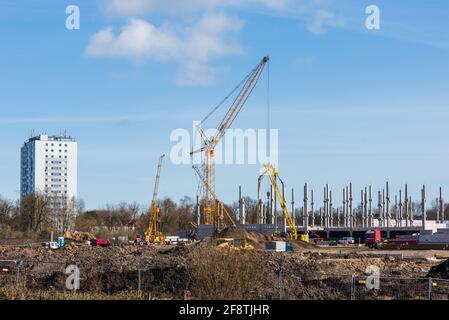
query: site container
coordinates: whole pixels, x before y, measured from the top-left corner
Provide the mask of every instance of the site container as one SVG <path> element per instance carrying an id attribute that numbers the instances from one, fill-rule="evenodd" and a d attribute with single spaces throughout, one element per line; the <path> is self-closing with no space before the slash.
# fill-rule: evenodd
<path id="1" fill-rule="evenodd" d="M 270 241 L 266 243 L 266 250 L 270 251 L 281 252 L 285 252 L 287 248 L 287 243 L 284 241 Z"/>

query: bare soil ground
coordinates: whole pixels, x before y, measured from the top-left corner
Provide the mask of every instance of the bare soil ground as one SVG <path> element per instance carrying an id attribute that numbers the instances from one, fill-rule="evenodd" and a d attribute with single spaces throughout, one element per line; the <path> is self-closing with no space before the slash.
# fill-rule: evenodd
<path id="1" fill-rule="evenodd" d="M 373 265 L 379 267 L 382 276 L 421 277 L 427 276 L 432 267 L 439 265 L 441 261 L 432 260 L 422 252 L 418 255 L 405 258 L 397 255 L 398 251 L 391 255 L 387 252 L 377 252 L 360 247 L 331 248 L 322 248 L 299 242 L 294 244 L 295 253 L 280 253 L 268 252 L 263 249 L 270 237 L 239 230 L 235 230 L 225 236 L 237 238 L 245 238 L 256 247 L 256 250 L 239 251 L 227 248 L 217 248 L 213 241 L 209 240 L 181 247 L 161 247 L 125 245 L 106 248 L 88 246 L 84 244 L 69 243 L 65 248 L 54 251 L 41 247 L 9 246 L 0 246 L 0 260 L 11 259 L 23 260 L 18 285 L 12 276 L 8 285 L 0 286 L 0 299 L 49 299 L 80 298 L 163 299 L 349 299 L 351 295 L 351 286 L 352 276 L 364 276 L 367 267 Z M 80 289 L 75 297 L 66 288 L 66 266 L 76 264 L 80 271 Z M 445 273 L 449 277 L 448 266 L 432 269 L 435 275 Z M 0 282 L 5 281 L 0 274 Z"/>
<path id="2" fill-rule="evenodd" d="M 448 259 L 435 266 L 432 267 L 427 275 L 427 277 L 437 278 L 444 279 L 449 279 L 449 259 Z"/>

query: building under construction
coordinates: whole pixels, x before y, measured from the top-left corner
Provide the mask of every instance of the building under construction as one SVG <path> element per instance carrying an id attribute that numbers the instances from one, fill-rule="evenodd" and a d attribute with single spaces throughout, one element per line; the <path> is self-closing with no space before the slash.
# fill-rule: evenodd
<path id="1" fill-rule="evenodd" d="M 316 192 L 306 183 L 303 190 L 301 205 L 295 204 L 295 190 L 291 189 L 291 210 L 287 201 L 284 181 L 279 177 L 278 168 L 264 163 L 265 171 L 258 177 L 258 191 L 256 221 L 255 225 L 246 223 L 245 199 L 239 187 L 239 221 L 234 221 L 215 192 L 215 165 L 214 158 L 215 148 L 234 121 L 255 87 L 264 68 L 270 60 L 267 55 L 237 86 L 234 90 L 197 125 L 196 129 L 202 140 L 202 146 L 198 149 L 192 150 L 191 155 L 199 153 L 204 154 L 204 162 L 202 166 L 193 165 L 193 168 L 200 179 L 202 192 L 202 196 L 197 205 L 197 226 L 196 235 L 198 239 L 214 235 L 226 226 L 237 226 L 268 235 L 282 233 L 293 239 L 312 233 L 321 234 L 327 238 L 348 236 L 364 239 L 366 232 L 374 228 L 380 229 L 383 235 L 388 238 L 397 235 L 418 233 L 423 234 L 432 234 L 441 229 L 449 229 L 449 221 L 444 218 L 445 207 L 441 187 L 438 200 L 438 211 L 436 220 L 428 220 L 426 186 L 422 185 L 419 203 L 412 202 L 407 184 L 393 196 L 388 181 L 381 190 L 373 190 L 371 185 L 361 188 L 359 194 L 353 188 L 352 182 L 342 189 L 341 198 L 337 200 L 336 192 L 327 184 L 323 187 L 323 204 L 315 203 Z M 200 125 L 211 116 L 237 89 L 240 89 L 217 128 L 215 135 L 208 137 Z M 266 192 L 267 198 L 262 198 L 261 182 L 264 177 L 269 177 L 269 188 Z"/>

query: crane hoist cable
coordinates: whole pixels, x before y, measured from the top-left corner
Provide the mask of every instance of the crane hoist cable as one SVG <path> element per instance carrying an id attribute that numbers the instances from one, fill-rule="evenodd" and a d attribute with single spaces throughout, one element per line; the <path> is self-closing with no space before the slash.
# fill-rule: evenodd
<path id="1" fill-rule="evenodd" d="M 206 116 L 201 120 L 200 124 L 202 124 L 216 111 L 236 92 L 247 80 L 250 76 L 254 73 L 258 66 L 257 66 L 246 75 L 229 94 L 222 99 Z"/>
<path id="2" fill-rule="evenodd" d="M 266 92 L 267 96 L 266 98 L 267 110 L 267 133 L 269 134 L 271 127 L 270 118 L 271 120 L 271 103 L 270 98 L 271 100 L 270 93 L 270 64 L 268 61 L 266 70 L 267 76 Z M 269 144 L 267 146 L 269 149 Z M 269 143 L 269 138 L 267 138 L 268 140 Z"/>
<path id="3" fill-rule="evenodd" d="M 266 68 L 266 97 L 267 117 L 267 125 L 266 144 L 267 150 L 270 150 L 271 144 L 270 132 L 271 128 L 271 106 L 270 85 L 270 61 L 268 61 Z M 269 181 L 267 181 L 267 188 L 269 188 Z M 276 211 L 275 214 L 277 214 Z"/>

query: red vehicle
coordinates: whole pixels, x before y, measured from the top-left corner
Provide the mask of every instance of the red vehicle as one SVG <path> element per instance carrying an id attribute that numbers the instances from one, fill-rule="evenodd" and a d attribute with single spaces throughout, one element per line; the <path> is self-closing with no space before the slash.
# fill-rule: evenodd
<path id="1" fill-rule="evenodd" d="M 376 247 L 380 244 L 382 243 L 381 232 L 381 230 L 379 229 L 375 229 L 373 230 L 369 230 L 366 232 L 365 245 L 371 248 L 375 248 Z"/>
<path id="2" fill-rule="evenodd" d="M 309 239 L 311 240 L 315 243 L 322 243 L 325 239 L 318 234 L 316 233 L 311 233 Z"/>
<path id="3" fill-rule="evenodd" d="M 388 243 L 394 244 L 405 245 L 413 245 L 417 244 L 418 240 L 418 236 L 416 235 L 398 235 L 393 239 L 388 240 Z"/>
<path id="4" fill-rule="evenodd" d="M 108 239 L 99 238 L 91 240 L 91 246 L 97 246 L 106 247 L 110 246 L 110 241 Z"/>

